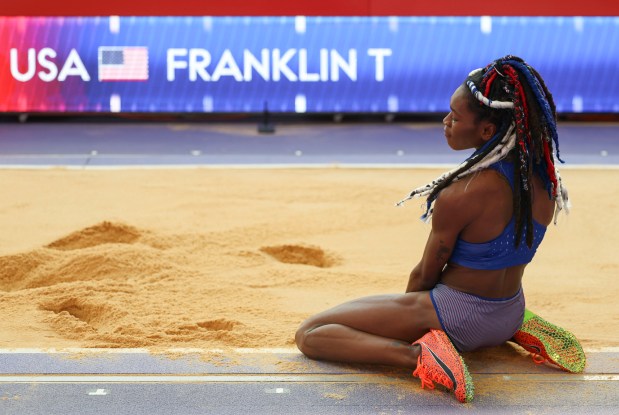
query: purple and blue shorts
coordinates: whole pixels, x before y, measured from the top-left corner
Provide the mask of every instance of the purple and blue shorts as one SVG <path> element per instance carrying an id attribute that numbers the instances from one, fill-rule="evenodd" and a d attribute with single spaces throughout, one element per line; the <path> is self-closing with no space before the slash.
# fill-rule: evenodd
<path id="1" fill-rule="evenodd" d="M 484 347 L 497 346 L 510 339 L 521 326 L 524 318 L 525 300 L 522 288 L 513 297 L 496 299 L 482 297 L 462 292 L 439 283 L 430 292 L 430 296 L 442 327 L 445 332 L 459 351 L 469 351 Z"/>

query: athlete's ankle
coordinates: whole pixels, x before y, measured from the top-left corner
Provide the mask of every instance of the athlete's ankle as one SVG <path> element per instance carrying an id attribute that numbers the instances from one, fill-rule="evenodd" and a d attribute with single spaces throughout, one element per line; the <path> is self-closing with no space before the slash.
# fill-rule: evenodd
<path id="1" fill-rule="evenodd" d="M 421 346 L 418 344 L 411 344 L 410 346 L 409 344 L 410 360 L 410 364 L 406 366 L 408 368 L 413 370 L 417 367 L 420 354 L 421 354 Z"/>

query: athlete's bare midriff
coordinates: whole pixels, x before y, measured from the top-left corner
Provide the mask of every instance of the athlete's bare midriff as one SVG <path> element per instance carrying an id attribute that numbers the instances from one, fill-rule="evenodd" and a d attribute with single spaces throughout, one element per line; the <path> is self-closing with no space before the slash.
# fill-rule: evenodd
<path id="1" fill-rule="evenodd" d="M 480 270 L 472 269 L 455 264 L 448 264 L 441 275 L 440 282 L 456 290 L 488 298 L 505 298 L 510 297 L 516 294 L 520 288 L 522 279 L 526 265 L 521 265 L 499 270 Z"/>

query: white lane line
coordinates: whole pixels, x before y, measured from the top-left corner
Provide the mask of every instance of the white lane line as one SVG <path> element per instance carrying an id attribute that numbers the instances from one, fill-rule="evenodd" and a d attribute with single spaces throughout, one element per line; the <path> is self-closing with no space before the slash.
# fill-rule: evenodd
<path id="1" fill-rule="evenodd" d="M 100 384 L 119 383 L 172 383 L 177 384 L 200 383 L 272 383 L 277 382 L 300 383 L 337 383 L 394 384 L 409 383 L 415 379 L 411 377 L 391 377 L 381 374 L 312 374 L 290 375 L 262 375 L 234 374 L 212 375 L 181 375 L 175 374 L 165 375 L 58 375 L 6 375 L 0 376 L 0 384 L 7 383 L 96 383 Z M 475 374 L 479 380 L 484 379 L 494 382 L 500 381 L 529 382 L 568 382 L 572 383 L 584 381 L 611 382 L 619 381 L 619 375 L 589 375 L 551 374 L 522 374 L 514 375 L 492 374 Z"/>
<path id="2" fill-rule="evenodd" d="M 252 353 L 261 354 L 302 354 L 297 348 L 236 348 L 232 350 L 236 353 L 245 354 L 254 354 Z"/>
<path id="3" fill-rule="evenodd" d="M 0 354 L 149 354 L 156 355 L 169 353 L 190 354 L 197 354 L 195 353 L 207 354 L 211 353 L 218 354 L 225 353 L 248 354 L 301 354 L 297 348 L 240 348 L 218 349 L 190 348 L 177 348 L 157 349 L 151 350 L 144 348 L 64 348 L 60 349 L 54 348 L 16 348 L 14 349 L 0 349 Z"/>
<path id="4" fill-rule="evenodd" d="M 584 348 L 585 353 L 600 353 L 598 352 L 605 353 L 619 353 L 619 347 L 611 346 L 608 346 L 604 347 L 598 347 Z"/>
<path id="5" fill-rule="evenodd" d="M 593 375 L 571 374 L 544 374 L 522 373 L 520 374 L 475 374 L 476 377 L 485 378 L 499 378 L 505 381 L 532 382 L 567 382 L 590 381 L 619 381 L 619 374 L 597 374 Z"/>
<path id="6" fill-rule="evenodd" d="M 249 164 L 245 163 L 241 164 L 153 164 L 142 165 L 138 164 L 114 165 L 86 165 L 82 164 L 68 165 L 57 164 L 41 165 L 20 164 L 8 165 L 0 165 L 0 169 L 5 170 L 26 170 L 30 169 L 37 170 L 59 169 L 74 170 L 160 170 L 225 169 L 241 170 L 254 169 L 258 170 L 305 169 L 409 169 L 413 168 L 428 169 L 443 169 L 452 168 L 455 164 L 441 164 L 411 163 L 407 164 L 373 163 L 295 163 Z"/>
<path id="7" fill-rule="evenodd" d="M 14 349 L 0 349 L 0 354 L 96 354 L 100 353 L 111 354 L 115 354 L 119 353 L 126 354 L 146 354 L 151 353 L 146 349 L 131 348 L 119 349 L 98 349 L 94 348 L 90 349 L 86 348 L 71 348 L 61 349 L 49 348 L 45 349 L 41 348 L 16 348 Z"/>
<path id="8" fill-rule="evenodd" d="M 4 375 L 0 376 L 0 383 L 104 383 L 241 383 L 274 382 L 309 383 L 321 382 L 338 383 L 409 383 L 412 378 L 389 378 L 383 375 L 363 374 L 359 375 L 343 374 L 313 374 L 291 375 L 258 375 L 236 374 L 210 375 L 167 375 L 162 375 Z"/>
<path id="9" fill-rule="evenodd" d="M 615 381 L 619 380 L 619 375 L 585 375 L 583 376 L 583 380 L 590 381 Z"/>
<path id="10" fill-rule="evenodd" d="M 178 348 L 156 349 L 150 350 L 146 348 L 76 348 L 8 348 L 4 349 L 0 348 L 0 354 L 100 354 L 150 354 L 155 355 L 169 353 L 192 354 L 200 353 L 204 354 L 213 353 L 260 354 L 302 354 L 296 347 L 280 348 L 229 348 L 225 349 L 185 348 Z M 607 347 L 593 347 L 584 349 L 585 353 L 619 353 L 619 347 L 611 346 Z"/>
<path id="11" fill-rule="evenodd" d="M 333 163 L 292 163 L 216 164 L 137 164 L 115 165 L 93 165 L 77 164 L 73 165 L 53 164 L 46 165 L 24 164 L 0 164 L 0 170 L 48 170 L 52 169 L 83 170 L 159 170 L 225 169 L 238 170 L 246 170 L 250 169 L 263 170 L 298 169 L 375 169 L 379 170 L 390 169 L 444 169 L 453 168 L 456 164 L 452 163 L 363 163 L 331 162 Z M 560 166 L 560 170 L 619 170 L 619 165 L 613 164 L 573 164 Z"/>

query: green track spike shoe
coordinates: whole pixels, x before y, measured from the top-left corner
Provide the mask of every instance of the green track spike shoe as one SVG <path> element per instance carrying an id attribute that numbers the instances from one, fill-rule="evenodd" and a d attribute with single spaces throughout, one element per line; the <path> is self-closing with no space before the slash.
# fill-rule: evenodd
<path id="1" fill-rule="evenodd" d="M 523 324 L 511 339 L 516 343 L 532 354 L 534 362 L 540 364 L 547 361 L 557 366 L 566 371 L 574 373 L 579 373 L 583 371 L 586 363 L 586 357 L 580 343 L 572 333 L 553 324 L 545 320 L 526 309 Z"/>

